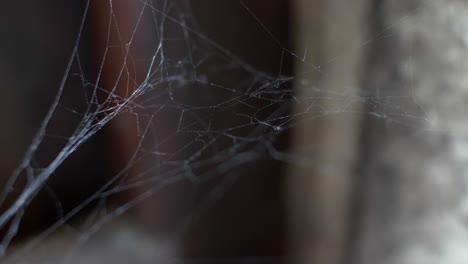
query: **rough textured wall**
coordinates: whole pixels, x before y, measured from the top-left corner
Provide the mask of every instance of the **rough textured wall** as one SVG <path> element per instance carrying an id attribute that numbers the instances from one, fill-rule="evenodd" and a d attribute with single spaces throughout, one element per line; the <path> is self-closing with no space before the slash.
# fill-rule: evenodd
<path id="1" fill-rule="evenodd" d="M 468 176 L 468 2 L 459 0 L 440 1 L 436 0 L 388 0 L 382 1 L 375 14 L 380 23 L 376 33 L 383 33 L 386 37 L 377 42 L 369 66 L 367 87 L 374 96 L 387 103 L 378 109 L 386 116 L 368 118 L 364 139 L 364 149 L 368 150 L 363 165 L 367 184 L 363 202 L 365 213 L 360 224 L 363 232 L 359 257 L 356 263 L 407 264 L 465 263 L 468 258 L 468 231 L 467 227 L 468 205 L 468 194 L 466 190 Z"/>

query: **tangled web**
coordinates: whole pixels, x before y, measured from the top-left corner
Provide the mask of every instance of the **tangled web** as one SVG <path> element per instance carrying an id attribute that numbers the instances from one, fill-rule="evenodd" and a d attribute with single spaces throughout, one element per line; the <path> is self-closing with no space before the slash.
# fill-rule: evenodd
<path id="1" fill-rule="evenodd" d="M 366 114 L 391 122 L 410 124 L 415 120 L 425 120 L 422 116 L 408 112 L 395 103 L 411 97 L 382 98 L 349 91 L 345 88 L 338 90 L 326 90 L 319 88 L 317 83 L 304 77 L 313 72 L 323 76 L 324 65 L 316 66 L 307 57 L 307 52 L 301 51 L 300 55 L 284 47 L 244 2 L 239 2 L 257 27 L 277 45 L 282 59 L 277 63 L 278 73 L 272 74 L 260 70 L 202 33 L 187 8 L 181 8 L 166 0 L 155 3 L 145 0 L 141 4 L 131 28 L 128 40 L 119 34 L 125 35 L 111 0 L 108 7 L 109 16 L 106 33 L 107 40 L 118 39 L 119 45 L 108 44 L 99 63 L 99 73 L 91 78 L 84 68 L 80 54 L 81 37 L 91 20 L 90 7 L 92 1 L 88 1 L 75 45 L 55 98 L 38 131 L 20 164 L 12 174 L 1 193 L 0 202 L 5 209 L 0 215 L 0 227 L 7 229 L 2 238 L 0 253 L 4 255 L 17 232 L 25 210 L 38 193 L 45 188 L 50 177 L 69 157 L 98 132 L 119 118 L 126 120 L 120 128 L 135 132 L 127 136 L 129 142 L 136 138 L 132 153 L 126 156 L 125 166 L 100 188 L 74 209 L 60 216 L 56 223 L 34 239 L 26 248 L 32 248 L 62 227 L 91 204 L 97 204 L 106 209 L 80 232 L 79 241 L 84 242 L 107 223 L 145 201 L 165 187 L 183 181 L 200 184 L 216 179 L 216 183 L 198 207 L 201 211 L 217 200 L 239 176 L 236 169 L 263 159 L 270 159 L 307 165 L 314 164 L 306 157 L 294 156 L 277 145 L 279 138 L 301 124 L 344 113 Z M 60 141 L 60 147 L 45 166 L 36 164 L 38 149 L 49 143 L 51 139 Z M 87 106 L 82 108 L 66 104 L 63 99 L 72 83 L 80 83 L 80 93 Z M 80 118 L 77 126 L 69 133 L 57 132 L 54 122 L 60 122 L 60 117 L 68 115 Z M 106 68 L 113 60 L 111 56 L 113 48 L 123 51 L 113 81 L 106 81 Z M 282 72 L 285 60 L 294 60 L 303 65 L 305 72 L 292 74 Z M 132 197 L 107 208 L 105 201 L 126 191 L 132 193 Z M 292 86 L 308 87 L 311 92 L 304 96 L 293 91 Z M 150 57 L 138 58 L 138 49 L 152 50 Z M 153 38 L 142 44 L 136 39 L 149 32 Z M 329 63 L 339 63 L 339 58 Z M 366 108 L 356 107 L 364 103 Z M 415 119 L 409 123 L 405 119 Z"/>

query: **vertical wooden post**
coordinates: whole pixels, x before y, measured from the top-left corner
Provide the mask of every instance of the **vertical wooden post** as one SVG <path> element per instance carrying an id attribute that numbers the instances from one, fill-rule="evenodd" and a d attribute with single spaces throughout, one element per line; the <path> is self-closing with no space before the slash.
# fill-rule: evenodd
<path id="1" fill-rule="evenodd" d="M 137 68 L 134 59 L 140 51 L 136 50 L 135 45 L 136 39 L 131 41 L 135 31 L 141 30 L 136 23 L 138 20 L 139 11 L 142 7 L 134 1 L 119 0 L 107 1 L 92 1 L 91 10 L 92 31 L 94 34 L 95 44 L 97 55 L 96 65 L 98 72 L 98 85 L 104 88 L 105 92 L 100 92 L 100 98 L 103 104 L 105 100 L 110 100 L 110 106 L 120 103 L 131 95 L 139 85 L 138 80 L 142 73 L 142 69 Z M 112 158 L 114 169 L 121 169 L 134 152 L 138 142 L 137 130 L 136 123 L 133 116 L 127 113 L 119 116 L 111 122 L 111 128 L 108 134 L 108 144 Z M 120 102 L 114 101 L 121 97 Z"/>
<path id="2" fill-rule="evenodd" d="M 291 232 L 291 253 L 297 257 L 296 263 L 336 264 L 344 262 L 348 236 L 348 217 L 351 191 L 360 127 L 359 111 L 363 108 L 359 99 L 361 65 L 362 61 L 367 0 L 343 1 L 295 0 L 293 11 L 296 50 L 299 54 L 306 53 L 305 62 L 297 60 L 295 74 L 297 95 L 299 102 L 294 112 L 308 111 L 302 118 L 311 120 L 301 122 L 293 136 L 293 154 L 307 159 L 310 166 L 292 165 L 290 170 L 289 193 L 291 216 L 290 222 Z"/>

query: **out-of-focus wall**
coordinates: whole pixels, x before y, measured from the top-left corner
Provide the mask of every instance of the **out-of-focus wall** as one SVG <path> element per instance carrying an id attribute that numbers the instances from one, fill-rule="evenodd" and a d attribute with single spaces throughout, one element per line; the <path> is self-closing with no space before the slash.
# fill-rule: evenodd
<path id="1" fill-rule="evenodd" d="M 387 103 L 373 110 L 386 114 L 387 118 L 378 119 L 367 116 L 363 137 L 362 184 L 362 198 L 360 202 L 363 209 L 360 224 L 362 239 L 355 241 L 359 257 L 355 262 L 361 264 L 465 263 L 468 258 L 467 212 L 468 156 L 468 132 L 467 128 L 468 98 L 467 82 L 468 62 L 468 2 L 459 0 L 441 1 L 434 0 L 424 1 L 392 1 L 378 1 L 374 13 L 373 34 L 384 34 L 386 38 L 378 38 L 372 46 L 372 55 L 367 67 L 366 88 L 372 95 Z"/>

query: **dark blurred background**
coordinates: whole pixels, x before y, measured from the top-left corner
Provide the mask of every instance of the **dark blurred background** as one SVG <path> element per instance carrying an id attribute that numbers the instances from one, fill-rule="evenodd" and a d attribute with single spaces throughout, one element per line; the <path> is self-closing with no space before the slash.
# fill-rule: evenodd
<path id="1" fill-rule="evenodd" d="M 82 0 L 68 3 L 52 0 L 39 3 L 10 3 L 2 8 L 1 80 L 4 92 L 1 114 L 4 126 L 1 130 L 2 149 L 0 169 L 5 182 L 19 163 L 50 106 L 54 98 L 76 40 L 86 3 Z M 264 157 L 256 163 L 242 168 L 236 168 L 237 180 L 227 188 L 226 193 L 188 227 L 181 241 L 182 255 L 193 258 L 248 256 L 283 256 L 285 248 L 285 220 L 284 181 L 285 165 Z M 18 241 L 23 240 L 51 225 L 80 204 L 123 168 L 135 146 L 125 143 L 136 137 L 134 129 L 118 123 L 127 121 L 121 117 L 100 131 L 68 158 L 52 176 L 45 187 L 29 206 L 21 226 Z M 181 1 L 168 3 L 173 7 L 167 13 L 179 19 L 183 14 L 195 29 L 261 71 L 273 76 L 278 73 L 283 49 L 267 35 L 255 19 L 261 20 L 263 25 L 272 29 L 272 33 L 283 46 L 291 45 L 288 33 L 288 5 L 285 0 L 265 5 L 265 1 L 252 1 L 247 4 L 257 17 L 253 17 L 245 7 L 236 1 L 219 2 L 208 0 L 191 4 Z M 145 213 L 136 213 L 136 222 L 144 224 L 146 229 L 171 236 L 196 207 L 201 195 L 209 192 L 217 181 L 202 185 L 181 183 L 161 191 L 143 205 Z M 101 71 L 103 80 L 98 85 L 110 90 L 119 70 L 122 55 L 118 50 L 108 55 L 115 65 L 108 63 L 100 70 L 103 50 L 107 46 L 123 44 L 114 39 L 107 45 L 106 33 L 110 7 L 107 1 L 92 1 L 79 46 L 79 58 L 82 70 L 88 81 L 93 82 Z M 62 145 L 63 137 L 71 133 L 80 120 L 80 116 L 71 114 L 59 109 L 46 140 L 35 156 L 36 167 L 46 166 Z M 142 4 L 136 1 L 113 1 L 116 17 L 124 40 L 135 26 L 134 21 Z M 151 21 L 153 13 L 147 12 L 138 30 L 150 33 L 145 36 L 138 35 L 133 52 L 135 57 L 150 56 L 156 46 Z M 71 75 L 60 105 L 74 109 L 85 109 L 87 103 L 80 78 Z M 168 61 L 186 57 L 185 45 L 182 52 L 169 46 Z M 291 74 L 291 59 L 285 58 L 282 65 L 283 75 Z M 202 96 L 193 96 L 186 100 L 195 103 L 205 100 Z M 226 74 L 221 72 L 215 78 L 232 78 L 233 72 Z M 286 147 L 286 134 L 279 139 L 278 146 Z M 225 86 L 234 85 L 241 80 L 224 81 Z M 123 192 L 115 201 L 128 199 L 127 193 Z M 169 113 L 166 118 L 178 121 L 177 116 Z M 180 29 L 174 29 L 174 36 L 178 38 Z M 161 8 L 162 4 L 154 3 L 155 7 Z M 175 27 L 168 22 L 168 30 Z M 239 79 L 243 73 L 238 73 Z"/>

